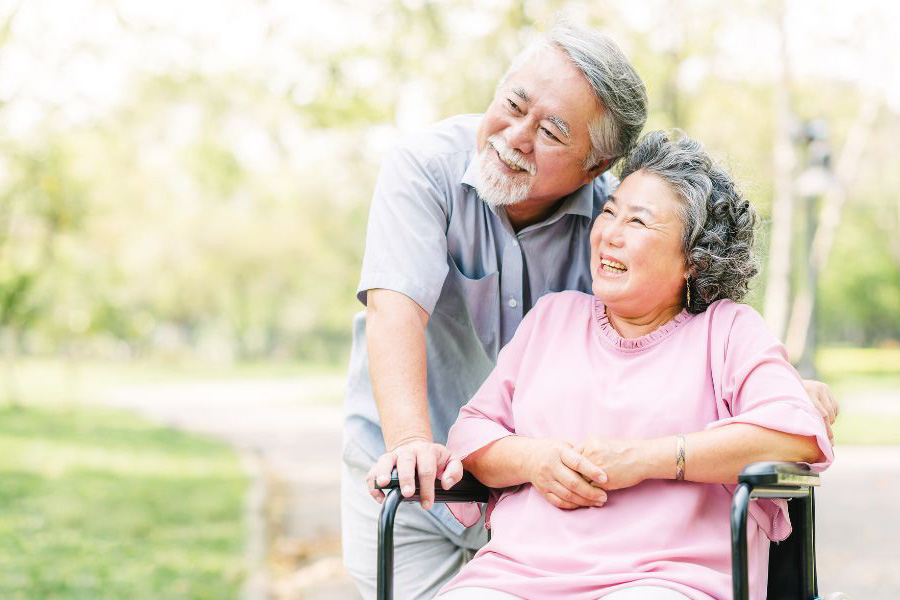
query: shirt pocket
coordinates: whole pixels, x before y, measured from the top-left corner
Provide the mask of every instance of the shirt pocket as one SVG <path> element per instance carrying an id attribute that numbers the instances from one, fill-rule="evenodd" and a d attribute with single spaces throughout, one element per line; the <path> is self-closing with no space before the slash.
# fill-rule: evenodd
<path id="1" fill-rule="evenodd" d="M 470 278 L 461 271 L 449 253 L 447 259 L 449 271 L 435 310 L 463 325 L 470 325 L 474 333 L 490 356 L 495 356 L 499 339 L 498 333 L 499 325 L 499 271 L 490 272 L 479 278 Z"/>

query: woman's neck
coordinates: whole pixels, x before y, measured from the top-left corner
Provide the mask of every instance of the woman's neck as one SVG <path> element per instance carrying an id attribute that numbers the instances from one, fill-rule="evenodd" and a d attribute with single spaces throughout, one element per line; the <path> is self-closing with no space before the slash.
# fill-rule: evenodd
<path id="1" fill-rule="evenodd" d="M 638 316 L 623 316 L 606 306 L 606 313 L 610 323 L 617 333 L 625 339 L 634 339 L 649 334 L 671 320 L 681 312 L 682 308 L 680 304 L 661 307 L 650 313 Z"/>

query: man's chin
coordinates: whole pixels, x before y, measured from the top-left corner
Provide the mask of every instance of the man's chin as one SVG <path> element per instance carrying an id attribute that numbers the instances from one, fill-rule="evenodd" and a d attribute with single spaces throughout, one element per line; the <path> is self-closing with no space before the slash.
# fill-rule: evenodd
<path id="1" fill-rule="evenodd" d="M 531 189 L 531 180 L 518 181 L 503 174 L 490 171 L 491 167 L 487 167 L 482 162 L 480 182 L 476 189 L 480 197 L 488 204 L 495 207 L 510 206 L 521 203 L 527 199 Z"/>
<path id="2" fill-rule="evenodd" d="M 482 187 L 478 187 L 476 190 L 480 198 L 488 205 L 496 207 L 505 207 L 519 204 L 527 200 L 527 191 L 524 195 L 520 193 L 514 194 Z"/>

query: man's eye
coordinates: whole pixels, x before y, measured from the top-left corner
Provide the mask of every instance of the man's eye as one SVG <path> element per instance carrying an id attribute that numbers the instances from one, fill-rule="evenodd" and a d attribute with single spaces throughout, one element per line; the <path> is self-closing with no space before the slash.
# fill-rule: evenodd
<path id="1" fill-rule="evenodd" d="M 546 128 L 542 127 L 541 129 L 547 137 L 548 137 L 553 140 L 558 141 L 560 140 L 550 131 Z"/>
<path id="2" fill-rule="evenodd" d="M 636 223 L 640 225 L 645 226 L 645 224 L 640 218 L 634 217 L 631 220 L 631 222 Z"/>
<path id="3" fill-rule="evenodd" d="M 601 214 L 609 215 L 610 216 L 614 216 L 614 214 L 611 209 L 607 208 L 604 208 Z"/>
<path id="4" fill-rule="evenodd" d="M 511 109 L 518 113 L 521 113 L 521 111 L 517 104 L 511 100 L 507 99 L 508 104 Z"/>

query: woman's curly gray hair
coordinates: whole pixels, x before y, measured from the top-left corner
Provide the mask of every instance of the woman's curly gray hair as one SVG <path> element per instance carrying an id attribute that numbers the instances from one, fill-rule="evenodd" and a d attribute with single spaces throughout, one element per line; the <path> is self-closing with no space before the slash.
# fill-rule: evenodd
<path id="1" fill-rule="evenodd" d="M 643 171 L 660 176 L 683 201 L 678 212 L 684 226 L 683 249 L 690 277 L 688 282 L 690 302 L 686 307 L 690 313 L 701 313 L 714 301 L 724 299 L 739 301 L 746 295 L 750 281 L 759 271 L 755 248 L 755 232 L 758 219 L 756 211 L 743 196 L 726 170 L 712 160 L 699 142 L 683 135 L 674 139 L 660 130 L 644 135 L 625 161 L 620 175 L 622 180 L 634 172 Z"/>

